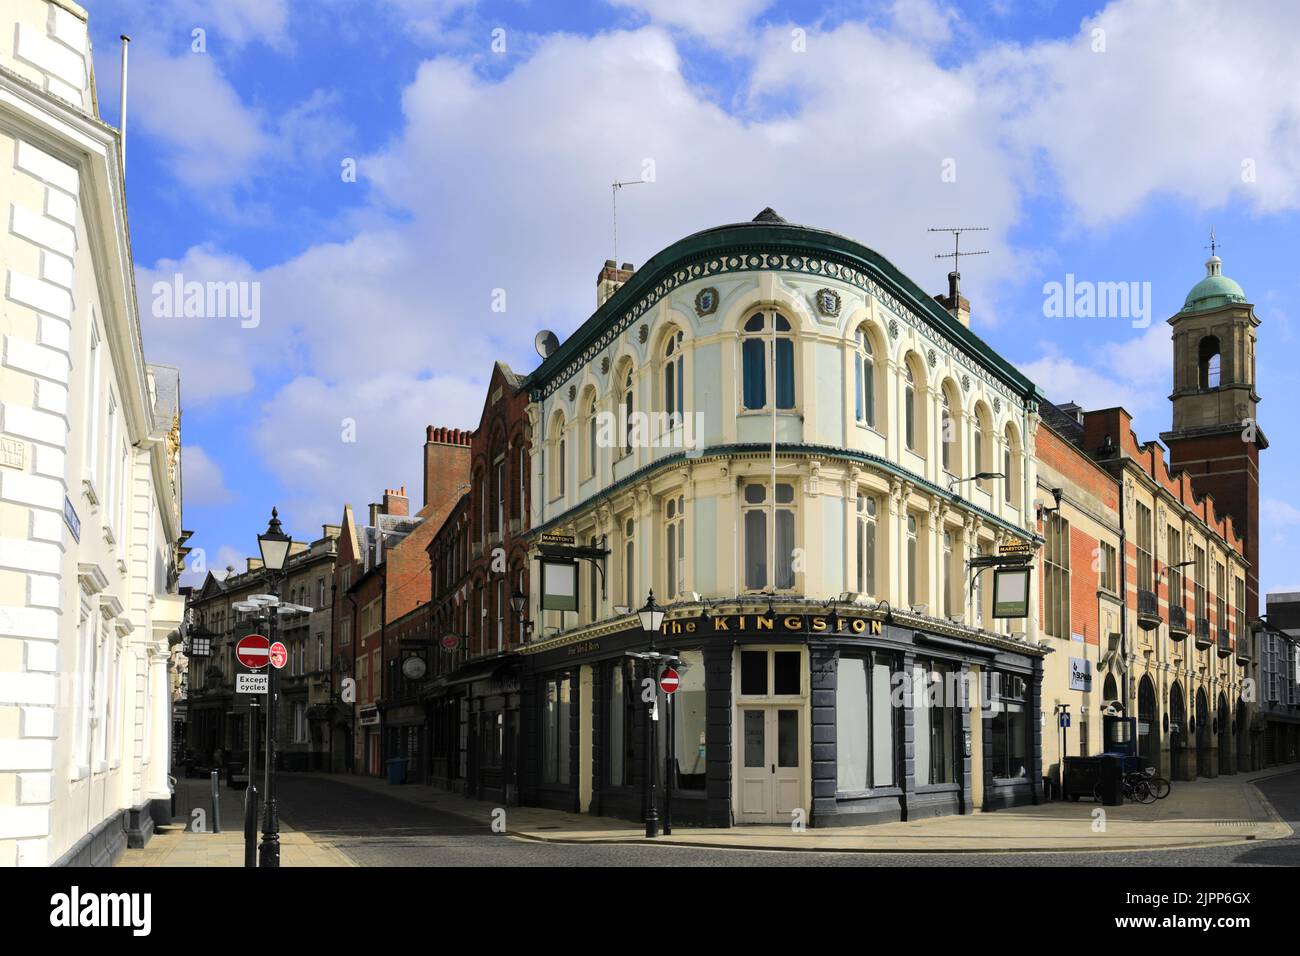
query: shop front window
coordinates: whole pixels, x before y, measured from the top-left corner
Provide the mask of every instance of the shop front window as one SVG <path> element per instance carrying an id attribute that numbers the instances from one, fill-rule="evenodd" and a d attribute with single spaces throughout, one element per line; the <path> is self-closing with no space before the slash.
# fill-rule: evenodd
<path id="1" fill-rule="evenodd" d="M 994 671 L 990 676 L 990 703 L 993 714 L 991 724 L 992 757 L 990 768 L 994 777 L 1007 778 L 1022 778 L 1028 776 L 1028 716 L 1025 709 L 1023 677 Z"/>
<path id="2" fill-rule="evenodd" d="M 705 672 L 702 651 L 686 651 L 681 654 L 677 669 L 681 681 L 678 689 L 672 696 L 671 734 L 673 741 L 673 760 L 668 760 L 667 743 L 669 736 L 669 725 L 661 722 L 661 731 L 657 736 L 661 766 L 669 766 L 669 780 L 675 793 L 703 793 L 705 789 L 706 771 L 706 717 Z M 662 722 L 668 713 L 666 696 L 660 690 L 658 703 Z M 798 666 L 798 652 L 794 652 L 796 669 Z"/>
<path id="3" fill-rule="evenodd" d="M 917 785 L 950 784 L 956 780 L 954 730 L 958 723 L 956 698 L 958 689 L 953 679 L 952 669 L 943 664 L 932 662 L 914 667 L 912 702 L 915 746 L 914 759 L 915 781 Z"/>
<path id="4" fill-rule="evenodd" d="M 836 691 L 836 725 L 837 789 L 842 792 L 858 792 L 896 784 L 894 710 L 891 699 L 891 670 L 888 660 L 879 656 L 873 659 L 854 657 L 839 658 Z"/>
<path id="5" fill-rule="evenodd" d="M 542 783 L 568 786 L 570 779 L 570 678 L 565 676 L 544 681 L 542 725 Z"/>
<path id="6" fill-rule="evenodd" d="M 635 712 L 637 706 L 636 685 L 630 661 L 617 661 L 610 669 L 608 705 L 609 709 L 609 729 L 608 746 L 609 784 L 616 786 L 629 786 L 632 782 L 631 775 L 634 764 L 633 752 Z"/>

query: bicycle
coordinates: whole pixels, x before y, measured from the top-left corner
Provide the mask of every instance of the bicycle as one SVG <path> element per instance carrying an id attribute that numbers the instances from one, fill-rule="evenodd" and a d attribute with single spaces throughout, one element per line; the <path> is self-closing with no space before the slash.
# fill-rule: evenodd
<path id="1" fill-rule="evenodd" d="M 1143 773 L 1147 779 L 1148 787 L 1155 793 L 1156 799 L 1163 799 L 1169 796 L 1171 789 L 1171 783 L 1166 779 L 1157 775 L 1154 767 L 1147 767 Z"/>
<path id="2" fill-rule="evenodd" d="M 1159 798 L 1156 790 L 1151 785 L 1151 779 L 1148 775 L 1138 772 L 1130 772 L 1123 776 L 1121 784 L 1123 798 L 1145 804 L 1149 804 L 1154 802 Z M 1095 785 L 1093 794 L 1095 801 L 1102 804 L 1102 786 L 1100 781 Z"/>

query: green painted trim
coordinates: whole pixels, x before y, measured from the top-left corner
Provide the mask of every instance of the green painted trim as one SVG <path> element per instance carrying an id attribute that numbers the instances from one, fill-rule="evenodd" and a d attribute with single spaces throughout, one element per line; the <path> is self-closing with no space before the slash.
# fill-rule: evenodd
<path id="1" fill-rule="evenodd" d="M 566 367 L 643 296 L 656 294 L 656 287 L 674 272 L 699 260 L 725 255 L 750 255 L 763 252 L 805 256 L 811 251 L 832 262 L 864 269 L 955 345 L 1029 402 L 1042 401 L 1043 393 L 1033 382 L 952 316 L 899 269 L 878 253 L 844 236 L 802 226 L 764 222 L 727 225 L 697 233 L 680 240 L 653 256 L 547 359 L 529 375 L 524 384 L 533 392 L 563 374 Z M 700 279 L 716 273 L 701 273 Z"/>
<path id="2" fill-rule="evenodd" d="M 1041 545 L 1046 539 L 1016 526 L 896 464 L 874 455 L 830 446 L 798 443 L 777 445 L 777 454 L 800 455 L 870 464 L 899 478 L 934 493 L 966 510 L 979 515 L 989 523 L 1000 528 L 1025 541 Z M 676 452 L 643 467 L 572 508 L 542 524 L 529 529 L 523 536 L 530 540 L 556 526 L 563 524 L 625 488 L 659 471 L 688 460 L 684 452 Z M 690 461 L 726 458 L 741 454 L 770 454 L 771 445 L 763 443 L 718 445 Z"/>

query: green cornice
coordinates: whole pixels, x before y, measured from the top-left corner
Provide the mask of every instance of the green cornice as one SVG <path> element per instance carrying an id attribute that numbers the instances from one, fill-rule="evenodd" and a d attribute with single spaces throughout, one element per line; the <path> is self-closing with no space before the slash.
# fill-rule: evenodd
<path id="1" fill-rule="evenodd" d="M 786 223 L 750 222 L 712 228 L 681 239 L 653 256 L 547 359 L 527 377 L 526 386 L 535 393 L 554 379 L 565 375 L 572 363 L 625 314 L 640 314 L 678 284 L 725 273 L 720 269 L 710 271 L 700 265 L 723 256 L 751 256 L 765 253 L 808 258 L 810 254 L 836 266 L 862 270 L 942 335 L 1028 402 L 1039 402 L 1043 396 L 1037 386 L 949 313 L 887 259 L 860 243 L 835 233 Z M 809 273 L 846 281 L 845 275 L 809 269 Z M 791 267 L 774 264 L 765 267 L 775 272 Z"/>
<path id="2" fill-rule="evenodd" d="M 795 443 L 776 445 L 777 455 L 840 460 L 870 465 L 924 490 L 937 495 L 956 506 L 978 515 L 988 523 L 1024 540 L 1040 544 L 1044 539 L 983 509 L 966 499 L 938 486 L 898 465 L 878 456 L 852 450 L 816 444 Z M 765 443 L 715 445 L 699 456 L 688 459 L 684 452 L 677 452 L 659 459 L 641 468 L 546 522 L 529 529 L 523 536 L 529 540 L 584 513 L 602 501 L 662 470 L 690 461 L 714 460 L 742 455 L 770 455 L 772 445 Z"/>

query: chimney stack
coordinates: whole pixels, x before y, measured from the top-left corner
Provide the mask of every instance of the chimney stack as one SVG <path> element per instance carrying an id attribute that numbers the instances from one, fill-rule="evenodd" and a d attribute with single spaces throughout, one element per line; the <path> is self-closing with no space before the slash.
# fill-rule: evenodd
<path id="1" fill-rule="evenodd" d="M 383 500 L 383 513 L 392 516 L 404 517 L 409 516 L 409 502 L 405 492 L 404 484 L 399 490 L 385 489 Z"/>
<path id="2" fill-rule="evenodd" d="M 959 289 L 960 273 L 955 271 L 948 274 L 949 284 L 949 290 L 947 296 L 941 294 L 934 297 L 947 311 L 965 327 L 970 328 L 970 302 L 961 294 Z"/>
<path id="3" fill-rule="evenodd" d="M 426 429 L 426 441 L 424 453 L 424 475 L 423 508 L 435 503 L 440 511 L 449 506 L 459 498 L 469 480 L 470 468 L 470 448 L 473 432 L 466 430 L 429 425 Z"/>
<path id="4" fill-rule="evenodd" d="M 630 279 L 634 271 L 633 263 L 624 262 L 621 267 L 616 266 L 615 260 L 607 260 L 597 276 L 597 307 L 602 306 L 621 287 Z"/>

